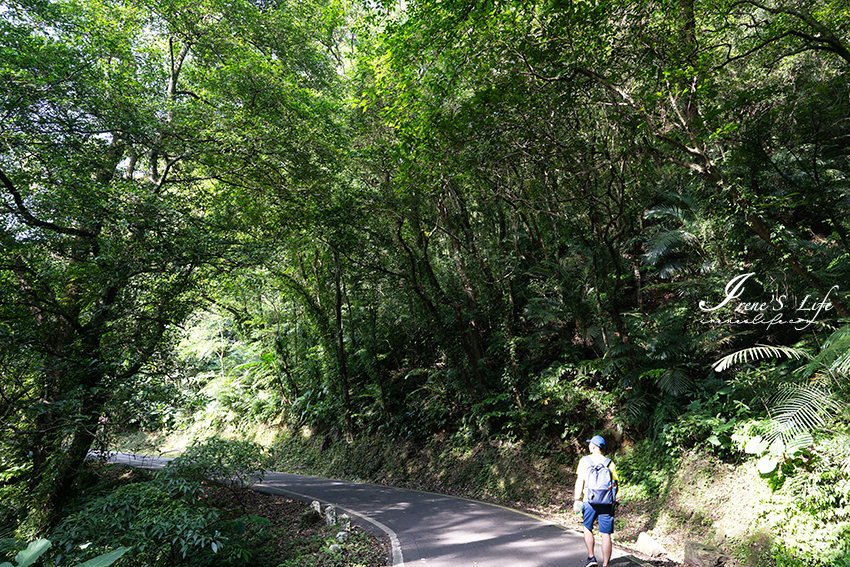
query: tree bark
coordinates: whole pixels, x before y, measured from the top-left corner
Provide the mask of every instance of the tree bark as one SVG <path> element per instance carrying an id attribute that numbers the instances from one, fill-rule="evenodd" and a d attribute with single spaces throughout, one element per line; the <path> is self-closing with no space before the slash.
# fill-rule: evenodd
<path id="1" fill-rule="evenodd" d="M 350 399 L 349 382 L 344 341 L 343 314 L 343 301 L 341 281 L 341 269 L 338 252 L 333 250 L 334 270 L 335 301 L 336 343 L 336 348 L 339 371 L 340 386 L 343 405 L 343 414 L 346 440 L 353 443 L 353 429 Z"/>

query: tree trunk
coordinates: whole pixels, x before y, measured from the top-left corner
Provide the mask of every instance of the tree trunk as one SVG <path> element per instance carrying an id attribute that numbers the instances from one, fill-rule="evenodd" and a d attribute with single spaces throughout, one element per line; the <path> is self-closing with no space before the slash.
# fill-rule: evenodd
<path id="1" fill-rule="evenodd" d="M 343 313 L 342 315 L 343 301 L 341 282 L 341 269 L 338 252 L 333 250 L 334 270 L 335 301 L 336 341 L 336 348 L 339 371 L 340 386 L 342 395 L 345 433 L 348 442 L 353 442 L 353 427 L 351 413 L 349 382 L 347 371 L 346 353 L 344 343 Z"/>
<path id="2" fill-rule="evenodd" d="M 71 442 L 65 449 L 61 449 L 63 439 L 68 433 L 64 430 L 60 430 L 52 441 L 54 446 L 50 459 L 56 462 L 54 472 L 47 471 L 42 477 L 35 493 L 43 496 L 42 507 L 38 512 L 37 527 L 38 532 L 44 534 L 54 528 L 62 517 L 63 510 L 69 499 L 73 494 L 73 485 L 77 478 L 95 441 L 97 428 L 100 424 L 100 417 L 106 399 L 103 390 L 94 390 L 90 388 L 82 401 L 79 414 L 83 419 L 77 422 L 71 435 Z M 99 382 L 99 377 L 92 377 L 89 381 Z"/>

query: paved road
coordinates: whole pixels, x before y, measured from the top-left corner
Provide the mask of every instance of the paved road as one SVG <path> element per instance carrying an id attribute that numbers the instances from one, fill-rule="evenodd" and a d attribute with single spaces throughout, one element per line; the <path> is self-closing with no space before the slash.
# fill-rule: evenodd
<path id="1" fill-rule="evenodd" d="M 388 535 L 393 546 L 393 566 L 460 567 L 479 565 L 490 567 L 585 567 L 586 551 L 581 534 L 525 514 L 489 504 L 446 496 L 388 487 L 272 472 L 253 488 L 261 491 L 288 496 L 306 502 L 317 500 L 324 504 L 332 504 L 342 513 L 348 513 L 358 525 L 375 533 Z M 139 466 L 160 468 L 167 459 L 118 453 L 113 460 Z M 627 555 L 615 549 L 611 567 L 637 567 Z M 602 557 L 597 536 L 597 559 Z"/>

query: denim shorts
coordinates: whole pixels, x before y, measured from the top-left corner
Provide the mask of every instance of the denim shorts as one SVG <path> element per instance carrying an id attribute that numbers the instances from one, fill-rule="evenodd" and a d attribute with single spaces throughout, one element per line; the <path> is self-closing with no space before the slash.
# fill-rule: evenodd
<path id="1" fill-rule="evenodd" d="M 583 526 L 592 532 L 594 522 L 598 520 L 599 532 L 606 534 L 612 534 L 614 526 L 614 506 L 602 504 L 590 504 L 585 502 L 583 505 Z"/>

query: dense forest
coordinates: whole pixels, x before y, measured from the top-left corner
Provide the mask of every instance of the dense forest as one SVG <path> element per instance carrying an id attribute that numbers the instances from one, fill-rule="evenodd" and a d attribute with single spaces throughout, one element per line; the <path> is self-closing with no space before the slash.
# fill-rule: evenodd
<path id="1" fill-rule="evenodd" d="M 827 547 L 826 563 L 850 561 L 850 412 L 850 4 L 845 0 L 391 0 L 8 0 L 0 4 L 0 122 L 0 536 L 25 540 L 62 531 L 87 455 L 129 431 L 165 430 L 199 424 L 211 432 L 251 424 L 302 427 L 351 442 L 364 435 L 421 440 L 438 433 L 461 443 L 494 439 L 568 446 L 601 431 L 624 447 L 644 446 L 668 459 L 693 449 L 733 463 L 752 458 L 777 490 L 794 490 L 797 506 L 780 521 L 800 526 L 800 539 L 778 540 L 777 554 L 812 565 L 811 546 Z"/>

